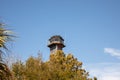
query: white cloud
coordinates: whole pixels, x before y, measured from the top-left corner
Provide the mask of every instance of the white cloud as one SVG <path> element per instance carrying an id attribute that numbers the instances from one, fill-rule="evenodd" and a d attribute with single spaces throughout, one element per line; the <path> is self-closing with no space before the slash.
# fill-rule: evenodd
<path id="1" fill-rule="evenodd" d="M 95 76 L 99 79 L 97 80 L 120 80 L 120 63 L 100 63 L 96 64 L 89 64 L 87 70 L 88 68 L 88 72 L 89 71 L 91 76 Z"/>
<path id="2" fill-rule="evenodd" d="M 108 53 L 113 56 L 115 56 L 119 58 L 120 58 L 120 50 L 112 48 L 104 48 L 104 53 Z"/>

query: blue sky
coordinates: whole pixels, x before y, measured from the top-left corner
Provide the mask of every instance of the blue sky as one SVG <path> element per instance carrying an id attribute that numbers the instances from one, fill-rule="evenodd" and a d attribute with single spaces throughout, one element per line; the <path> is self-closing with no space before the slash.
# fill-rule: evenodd
<path id="1" fill-rule="evenodd" d="M 92 75 L 98 76 L 100 80 L 105 80 L 109 79 L 114 80 L 120 80 L 120 71 L 118 67 L 114 66 L 111 65 L 115 65 L 120 66 L 120 13 L 120 1 L 118 0 L 66 0 L 0 0 L 1 3 L 0 8 L 0 20 L 8 25 L 7 27 L 8 29 L 12 29 L 18 37 L 14 43 L 11 49 L 13 54 L 17 55 L 20 59 L 25 60 L 30 56 L 32 55 L 36 57 L 39 50 L 41 52 L 43 56 L 43 60 L 48 60 L 50 52 L 48 47 L 47 46 L 47 42 L 50 37 L 54 35 L 60 35 L 65 39 L 65 43 L 66 47 L 65 46 L 64 51 L 67 55 L 67 53 L 71 53 L 77 58 L 84 63 L 84 67 L 90 71 Z M 117 70 L 114 70 L 113 73 L 117 71 L 119 72 L 114 74 L 117 74 L 111 77 L 112 73 L 108 71 L 108 67 L 113 68 L 111 69 L 116 68 Z M 100 72 L 104 67 L 106 75 L 100 75 L 101 73 Z"/>

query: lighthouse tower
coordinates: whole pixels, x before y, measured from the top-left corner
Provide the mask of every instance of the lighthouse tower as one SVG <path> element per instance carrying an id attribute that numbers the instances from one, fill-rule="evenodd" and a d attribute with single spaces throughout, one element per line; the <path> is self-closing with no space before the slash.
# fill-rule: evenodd
<path id="1" fill-rule="evenodd" d="M 50 47 L 50 52 L 53 53 L 58 50 L 63 50 L 61 49 L 65 47 L 64 43 L 64 39 L 59 35 L 54 35 L 56 36 L 53 36 L 49 39 L 48 44 L 49 49 Z"/>

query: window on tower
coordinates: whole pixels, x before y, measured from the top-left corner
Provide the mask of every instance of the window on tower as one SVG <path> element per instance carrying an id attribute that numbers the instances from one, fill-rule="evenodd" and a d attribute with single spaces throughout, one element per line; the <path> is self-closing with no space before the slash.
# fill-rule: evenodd
<path id="1" fill-rule="evenodd" d="M 50 47 L 50 49 L 51 51 L 56 49 L 56 46 L 54 45 Z"/>

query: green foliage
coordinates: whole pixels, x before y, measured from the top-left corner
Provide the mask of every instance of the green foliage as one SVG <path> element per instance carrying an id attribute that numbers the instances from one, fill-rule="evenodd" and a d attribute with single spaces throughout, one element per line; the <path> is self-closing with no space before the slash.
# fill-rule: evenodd
<path id="1" fill-rule="evenodd" d="M 25 70 L 24 65 L 21 61 L 17 61 L 15 64 L 14 63 L 12 67 L 14 76 L 18 79 L 16 80 L 22 80 L 24 77 Z"/>
<path id="2" fill-rule="evenodd" d="M 13 66 L 12 70 L 14 74 L 15 79 L 18 80 L 93 80 L 90 78 L 88 78 L 89 73 L 84 70 L 86 69 L 82 69 L 82 62 L 78 61 L 72 54 L 65 55 L 61 50 L 57 50 L 59 51 L 56 51 L 56 53 L 50 55 L 50 57 L 49 61 L 43 62 L 41 56 L 35 57 L 37 58 L 33 57 L 28 58 L 28 59 L 24 64 L 20 61 L 17 62 L 13 64 Z M 95 78 L 94 80 L 96 80 Z"/>
<path id="3" fill-rule="evenodd" d="M 44 70 L 44 64 L 41 59 L 41 56 L 39 56 L 36 58 L 32 57 L 28 58 L 28 59 L 24 65 L 21 61 L 17 61 L 17 62 L 13 64 L 12 69 L 15 80 L 42 80 L 41 77 L 43 74 L 42 74 Z"/>
<path id="4" fill-rule="evenodd" d="M 74 57 L 72 54 L 68 54 L 66 57 L 65 55 L 62 51 L 58 51 L 54 54 L 51 54 L 49 64 L 53 66 L 49 67 L 51 71 L 55 72 L 57 72 L 53 74 L 58 76 L 54 77 L 52 77 L 52 79 L 55 78 L 55 80 L 57 79 L 58 80 L 78 80 L 82 79 L 83 80 L 87 80 L 88 73 L 83 69 L 82 68 L 82 62 L 80 62 L 75 58 Z"/>

